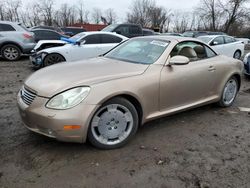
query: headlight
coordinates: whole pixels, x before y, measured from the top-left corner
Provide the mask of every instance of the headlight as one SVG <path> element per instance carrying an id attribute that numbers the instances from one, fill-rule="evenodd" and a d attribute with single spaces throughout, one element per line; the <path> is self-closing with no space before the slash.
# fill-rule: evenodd
<path id="1" fill-rule="evenodd" d="M 244 57 L 243 61 L 245 65 L 246 64 L 248 63 L 248 60 L 250 60 L 250 54 L 248 54 Z"/>
<path id="2" fill-rule="evenodd" d="M 50 99 L 46 105 L 47 108 L 62 110 L 71 108 L 78 105 L 79 104 L 86 98 L 90 90 L 90 87 L 78 87 L 66 91 L 59 94 Z"/>

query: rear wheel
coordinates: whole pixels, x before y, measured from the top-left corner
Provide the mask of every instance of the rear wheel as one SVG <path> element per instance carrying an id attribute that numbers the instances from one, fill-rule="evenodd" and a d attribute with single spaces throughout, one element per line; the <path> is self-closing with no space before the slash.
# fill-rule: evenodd
<path id="1" fill-rule="evenodd" d="M 219 102 L 219 105 L 222 107 L 228 107 L 232 105 L 236 97 L 238 92 L 239 86 L 238 80 L 234 77 L 231 77 L 227 82 L 225 86 L 224 87 L 223 92 L 221 98 Z"/>
<path id="2" fill-rule="evenodd" d="M 103 149 L 111 149 L 118 148 L 126 144 L 129 140 L 136 132 L 138 128 L 138 115 L 137 111 L 133 105 L 128 100 L 118 97 L 120 98 L 115 98 L 110 100 L 102 105 L 97 111 L 94 115 L 91 121 L 88 132 L 88 139 L 92 145 L 98 148 Z"/>
<path id="3" fill-rule="evenodd" d="M 46 56 L 44 60 L 44 66 L 48 66 L 62 62 L 66 61 L 65 60 L 65 59 L 62 55 L 58 54 L 50 54 Z"/>
<path id="4" fill-rule="evenodd" d="M 15 61 L 19 59 L 21 55 L 21 50 L 15 45 L 9 44 L 4 46 L 3 46 L 1 50 L 1 54 L 4 59 L 11 61 Z"/>
<path id="5" fill-rule="evenodd" d="M 234 57 L 236 59 L 240 59 L 241 57 L 241 53 L 238 49 L 234 54 L 233 58 Z"/>

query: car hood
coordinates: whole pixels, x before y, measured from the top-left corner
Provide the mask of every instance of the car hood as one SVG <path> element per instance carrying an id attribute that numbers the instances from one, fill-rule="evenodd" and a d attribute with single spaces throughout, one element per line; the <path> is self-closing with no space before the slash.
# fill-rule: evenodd
<path id="1" fill-rule="evenodd" d="M 60 40 L 42 40 L 38 41 L 38 42 L 34 48 L 34 50 L 36 50 L 40 48 L 43 44 L 66 44 L 67 42 Z"/>
<path id="2" fill-rule="evenodd" d="M 71 88 L 79 86 L 89 86 L 103 82 L 121 78 L 133 76 L 141 74 L 147 69 L 149 65 L 142 64 L 130 63 L 102 57 L 101 57 L 80 61 L 67 63 L 63 63 L 44 68 L 32 74 L 25 82 L 25 86 L 35 92 L 40 96 L 45 97 L 51 97 L 58 93 Z"/>

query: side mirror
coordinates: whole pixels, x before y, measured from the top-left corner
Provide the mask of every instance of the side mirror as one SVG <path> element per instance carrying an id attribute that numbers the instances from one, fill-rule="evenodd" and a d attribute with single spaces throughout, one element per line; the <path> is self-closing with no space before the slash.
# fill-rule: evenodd
<path id="1" fill-rule="evenodd" d="M 190 62 L 189 58 L 188 58 L 184 56 L 179 55 L 172 57 L 169 62 L 169 65 L 185 65 L 189 63 Z"/>
<path id="2" fill-rule="evenodd" d="M 213 46 L 220 44 L 216 41 L 214 41 L 210 44 Z"/>
<path id="3" fill-rule="evenodd" d="M 75 44 L 79 46 L 81 45 L 81 42 L 80 41 L 76 41 Z"/>
<path id="4" fill-rule="evenodd" d="M 116 31 L 117 34 L 121 34 L 121 31 L 117 30 L 119 31 Z"/>

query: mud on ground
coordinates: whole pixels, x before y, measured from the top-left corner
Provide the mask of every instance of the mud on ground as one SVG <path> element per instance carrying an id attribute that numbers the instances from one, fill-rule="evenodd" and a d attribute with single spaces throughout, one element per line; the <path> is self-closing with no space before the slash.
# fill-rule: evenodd
<path id="1" fill-rule="evenodd" d="M 0 62 L 0 171 L 0 188 L 55 187 L 127 187 L 164 187 L 169 188 L 190 187 L 199 188 L 212 187 L 245 188 L 250 187 L 250 113 L 242 112 L 237 107 L 250 107 L 250 80 L 244 79 L 242 88 L 233 107 L 224 109 L 211 105 L 157 120 L 149 123 L 142 127 L 134 139 L 125 147 L 117 150 L 105 151 L 98 150 L 87 144 L 76 144 L 62 143 L 30 132 L 21 123 L 16 104 L 16 95 L 25 78 L 33 72 L 32 68 L 27 59 L 16 62 Z"/>

